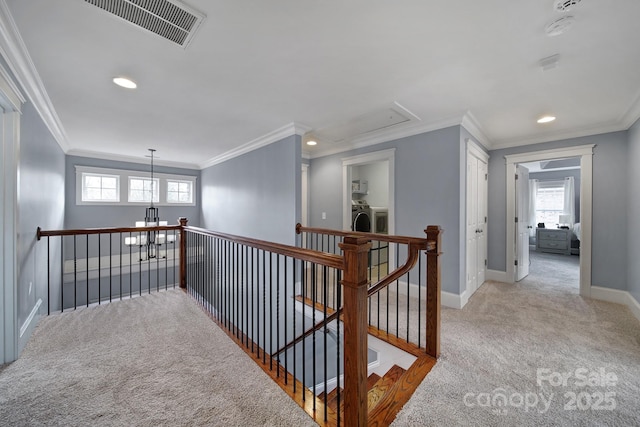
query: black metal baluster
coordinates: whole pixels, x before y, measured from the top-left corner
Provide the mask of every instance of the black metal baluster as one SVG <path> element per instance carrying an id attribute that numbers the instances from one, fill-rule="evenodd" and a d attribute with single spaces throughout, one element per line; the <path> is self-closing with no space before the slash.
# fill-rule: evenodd
<path id="1" fill-rule="evenodd" d="M 409 339 L 410 329 L 410 321 L 409 317 L 410 313 L 410 271 L 408 271 L 406 277 L 407 275 L 407 297 L 406 312 L 407 330 L 407 334 L 406 339 L 407 343 L 411 340 Z M 406 255 L 409 256 L 409 254 Z"/>
<path id="2" fill-rule="evenodd" d="M 51 258 L 50 249 L 50 236 L 47 236 L 47 301 L 48 309 L 47 314 L 50 315 L 51 307 L 50 290 L 51 286 L 50 281 L 51 272 L 50 265 L 50 256 Z M 63 286 L 63 284 L 61 281 L 61 286 Z"/>
<path id="3" fill-rule="evenodd" d="M 118 242 L 119 248 L 119 292 L 120 300 L 122 300 L 122 293 L 123 295 L 122 286 L 123 277 L 122 272 L 122 245 L 123 239 L 122 232 L 120 232 L 118 236 L 119 238 Z"/>
<path id="4" fill-rule="evenodd" d="M 266 353 L 271 349 L 267 349 L 266 336 L 266 251 L 262 249 L 262 268 L 263 276 L 262 280 L 263 290 L 262 294 L 263 298 L 263 323 L 262 321 L 263 327 L 263 364 L 267 363 L 266 362 Z"/>
<path id="5" fill-rule="evenodd" d="M 422 322 L 421 317 L 421 310 L 422 306 L 421 297 L 421 284 L 423 283 L 422 278 L 422 254 L 420 251 L 420 255 L 418 258 L 418 347 L 421 348 L 421 326 Z"/>
<path id="6" fill-rule="evenodd" d="M 280 254 L 276 254 L 276 345 L 275 349 L 280 349 Z M 280 375 L 280 352 L 277 355 L 277 372 L 276 376 L 279 377 Z"/>
<path id="7" fill-rule="evenodd" d="M 311 303 L 312 317 L 312 325 L 317 325 L 316 316 L 316 309 L 315 311 L 316 303 L 317 288 L 316 263 L 311 263 L 312 269 L 312 299 Z M 316 388 L 317 380 L 316 376 L 317 372 L 316 366 L 317 362 L 316 358 L 317 350 L 317 342 L 316 331 L 314 328 L 312 335 L 312 351 L 313 353 L 312 364 L 313 394 L 316 395 Z M 313 406 L 314 412 L 316 409 L 316 398 L 313 401 Z"/>
<path id="8" fill-rule="evenodd" d="M 298 276 L 296 267 L 297 263 L 295 258 L 292 258 L 293 289 L 291 301 L 292 301 L 292 312 L 293 316 L 292 323 L 292 339 L 296 339 L 296 311 L 295 306 L 296 298 L 296 285 Z M 297 345 L 293 345 L 293 350 L 292 348 L 293 356 L 293 392 L 295 396 L 297 383 L 296 378 L 296 360 L 297 362 L 296 353 L 296 349 Z"/>
<path id="9" fill-rule="evenodd" d="M 78 235 L 74 235 L 73 244 L 73 251 L 74 255 L 73 259 L 74 265 L 74 310 L 78 309 L 77 308 L 77 241 L 76 236 Z"/>
<path id="10" fill-rule="evenodd" d="M 396 329 L 395 336 L 398 337 L 399 335 L 399 279 L 397 279 L 396 282 L 396 305 Z M 396 244 L 397 250 L 396 254 L 397 252 L 399 255 L 399 244 Z"/>
<path id="11" fill-rule="evenodd" d="M 269 314 L 270 334 L 269 344 L 270 364 L 270 370 L 273 370 L 273 358 L 272 354 L 274 350 L 273 341 L 273 253 L 269 251 L 269 304 L 270 310 Z"/>
<path id="12" fill-rule="evenodd" d="M 323 322 L 325 322 L 324 331 L 324 355 L 323 359 L 324 363 L 324 390 L 325 396 L 327 393 L 328 384 L 327 365 L 327 356 L 328 358 L 327 349 L 327 344 L 328 324 L 326 323 L 327 317 L 327 311 L 328 289 L 327 290 L 328 285 L 327 276 L 328 270 L 327 266 L 323 266 L 323 318 Z M 327 420 L 327 407 L 325 404 L 324 409 L 324 419 Z"/>
<path id="13" fill-rule="evenodd" d="M 302 298 L 302 314 L 301 318 L 302 326 L 301 330 L 303 334 L 306 331 L 305 320 L 306 289 L 307 285 L 306 261 L 302 261 L 301 264 L 302 272 L 301 270 L 302 282 L 301 294 Z M 302 400 L 306 402 L 306 393 L 304 392 L 304 388 L 307 387 L 306 378 L 306 343 L 307 339 L 306 338 L 302 340 L 302 381 L 303 385 L 302 396 Z"/>
<path id="14" fill-rule="evenodd" d="M 245 314 L 244 327 L 244 333 L 246 341 L 245 346 L 249 349 L 250 328 L 249 317 L 249 297 L 251 293 L 250 290 L 250 283 L 251 281 L 249 277 L 249 257 L 248 246 L 244 244 L 244 276 L 245 280 L 244 287 L 245 291 L 244 310 Z"/>
<path id="15" fill-rule="evenodd" d="M 61 312 L 65 311 L 64 310 L 64 262 L 65 258 L 64 253 L 64 236 L 60 236 L 60 255 L 61 253 L 60 260 L 61 264 L 60 265 L 61 278 L 60 282 L 61 286 L 61 303 L 60 308 L 61 306 Z"/>
<path id="16" fill-rule="evenodd" d="M 86 305 L 88 308 L 89 304 L 89 236 L 90 235 L 86 234 L 86 257 L 85 255 L 86 262 L 86 266 L 85 264 L 86 270 Z"/>
<path id="17" fill-rule="evenodd" d="M 132 296 L 132 290 L 133 286 L 132 281 L 132 266 L 133 268 L 132 259 L 132 246 L 134 246 L 130 244 L 129 247 L 129 298 L 133 297 Z M 131 232 L 129 232 L 129 236 L 130 242 L 131 244 L 132 235 L 131 237 Z"/>
<path id="18" fill-rule="evenodd" d="M 341 424 L 340 411 L 341 396 L 340 381 L 339 382 L 340 374 L 340 362 L 341 358 L 340 353 L 340 346 L 342 341 L 340 331 L 340 317 L 338 317 L 336 320 L 337 329 L 336 327 L 337 340 L 337 357 L 336 361 L 337 371 L 337 384 L 338 390 L 336 398 L 337 400 L 337 406 L 338 410 L 336 411 L 337 419 L 337 425 L 340 426 Z M 341 291 L 340 287 L 342 270 L 336 270 L 337 276 L 338 292 L 337 290 L 338 297 L 337 301 L 338 301 L 337 307 L 341 307 Z"/>

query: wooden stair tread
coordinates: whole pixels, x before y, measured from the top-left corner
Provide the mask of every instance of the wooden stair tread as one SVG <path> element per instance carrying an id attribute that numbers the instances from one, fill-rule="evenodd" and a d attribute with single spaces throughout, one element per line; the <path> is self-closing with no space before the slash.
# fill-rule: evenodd
<path id="1" fill-rule="evenodd" d="M 381 378 L 380 376 L 375 373 L 373 373 L 368 377 L 367 382 L 367 390 L 371 390 L 374 386 Z"/>
<path id="2" fill-rule="evenodd" d="M 385 394 L 402 376 L 407 371 L 398 365 L 393 365 L 391 369 L 379 380 L 375 384 L 368 392 L 368 405 L 369 411 L 372 411 Z"/>
<path id="3" fill-rule="evenodd" d="M 331 408 L 334 410 L 338 409 L 337 408 L 337 394 L 338 388 L 333 389 L 327 396 L 326 405 Z M 373 372 L 367 379 L 367 389 L 370 390 L 381 378 L 380 376 Z M 317 396 L 320 399 L 324 401 L 324 397 L 325 393 L 324 392 Z M 341 407 L 343 406 L 344 402 L 341 400 Z M 343 391 L 341 388 L 340 390 L 341 394 Z"/>
<path id="4" fill-rule="evenodd" d="M 415 361 L 412 365 L 387 391 L 373 408 L 369 407 L 368 424 L 371 427 L 387 426 L 391 424 L 400 410 L 411 397 L 417 388 L 431 370 L 436 363 L 436 359 L 430 356 L 422 356 Z"/>

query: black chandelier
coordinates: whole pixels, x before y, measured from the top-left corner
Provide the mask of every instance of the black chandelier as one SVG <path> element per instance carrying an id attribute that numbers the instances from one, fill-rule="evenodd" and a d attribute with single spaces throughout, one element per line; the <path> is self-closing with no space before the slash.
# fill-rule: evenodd
<path id="1" fill-rule="evenodd" d="M 138 246 L 140 249 L 140 261 L 166 257 L 166 253 L 163 254 L 161 250 L 162 245 L 166 243 L 173 243 L 175 240 L 175 235 L 167 235 L 156 230 L 146 230 L 148 231 L 138 233 L 138 236 L 125 238 L 125 245 L 130 246 Z M 151 165 L 150 172 L 150 184 L 149 188 L 150 196 L 150 205 L 145 210 L 145 216 L 144 221 L 136 221 L 136 227 L 151 227 L 164 226 L 168 225 L 167 221 L 161 221 L 158 208 L 154 206 L 155 183 L 154 176 L 154 154 L 156 150 L 151 148 L 147 150 L 150 152 Z M 147 257 L 143 259 L 143 248 Z"/>

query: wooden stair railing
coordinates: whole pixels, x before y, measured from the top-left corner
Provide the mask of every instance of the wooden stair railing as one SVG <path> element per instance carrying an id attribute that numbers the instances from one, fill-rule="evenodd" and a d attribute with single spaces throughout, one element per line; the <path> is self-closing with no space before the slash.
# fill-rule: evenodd
<path id="1" fill-rule="evenodd" d="M 176 233 L 179 256 L 179 286 L 196 298 L 209 312 L 209 316 L 233 339 L 295 400 L 321 425 L 344 425 L 351 426 L 386 425 L 392 421 L 402 404 L 393 394 L 403 390 L 414 390 L 434 364 L 439 354 L 440 303 L 440 227 L 430 225 L 426 231 L 428 239 L 333 231 L 296 227 L 298 233 L 303 231 L 328 232 L 340 236 L 341 255 L 322 252 L 216 232 L 187 225 L 187 218 L 179 218 L 179 226 L 137 227 L 45 231 L 38 229 L 38 240 L 43 237 L 101 234 L 130 233 L 171 230 Z M 338 305 L 333 313 L 324 306 L 324 319 L 296 338 L 297 342 L 334 320 L 341 319 L 343 326 L 344 389 L 336 388 L 335 408 L 328 407 L 333 399 L 321 400 L 281 365 L 280 358 L 273 357 L 294 344 L 289 343 L 268 355 L 252 337 L 238 325 L 249 306 L 246 294 L 243 306 L 238 306 L 230 312 L 236 318 L 222 317 L 209 300 L 213 288 L 205 288 L 205 280 L 212 280 L 216 269 L 203 251 L 214 246 L 212 242 L 205 239 L 216 239 L 235 249 L 241 245 L 246 255 L 251 251 L 267 251 L 278 260 L 280 256 L 337 270 L 342 297 L 338 297 Z M 368 299 L 411 270 L 417 262 L 420 251 L 427 251 L 427 340 L 424 349 L 372 327 L 367 321 Z M 368 350 L 367 341 L 368 333 L 415 354 L 417 360 L 406 372 L 396 369 L 381 378 L 367 375 Z M 371 285 L 368 276 L 368 256 L 372 238 L 405 245 L 410 249 L 405 265 Z M 229 282 L 224 285 L 235 293 L 236 282 Z M 226 293 L 227 303 L 238 295 Z M 250 264 L 245 258 L 241 262 L 247 269 Z M 317 310 L 317 302 L 311 301 L 313 308 Z M 245 279 L 244 272 L 240 271 L 241 280 Z M 302 295 L 302 304 L 309 304 Z M 324 410 L 324 418 L 318 412 Z M 98 248 L 98 263 L 101 254 Z"/>

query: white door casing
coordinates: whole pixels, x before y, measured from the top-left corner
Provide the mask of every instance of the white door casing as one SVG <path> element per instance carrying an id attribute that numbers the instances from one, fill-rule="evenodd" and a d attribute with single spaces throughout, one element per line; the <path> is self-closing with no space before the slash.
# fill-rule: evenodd
<path id="1" fill-rule="evenodd" d="M 516 165 L 516 174 L 514 178 L 516 181 L 516 200 L 517 222 L 515 223 L 516 231 L 516 245 L 517 251 L 516 258 L 517 262 L 516 271 L 516 281 L 519 281 L 529 275 L 529 229 L 530 225 L 529 216 L 529 172 L 527 168 L 521 165 Z"/>
<path id="2" fill-rule="evenodd" d="M 580 295 L 584 297 L 591 297 L 592 229 L 592 202 L 593 180 L 593 151 L 595 144 L 585 145 L 510 155 L 505 156 L 506 168 L 506 219 L 515 218 L 516 214 L 515 191 L 515 180 L 511 179 L 516 173 L 516 164 L 537 161 L 551 160 L 561 158 L 580 157 L 581 178 L 580 195 L 580 213 L 581 231 L 580 254 Z M 510 220 L 506 220 L 506 276 L 512 283 L 515 279 L 515 228 Z"/>

